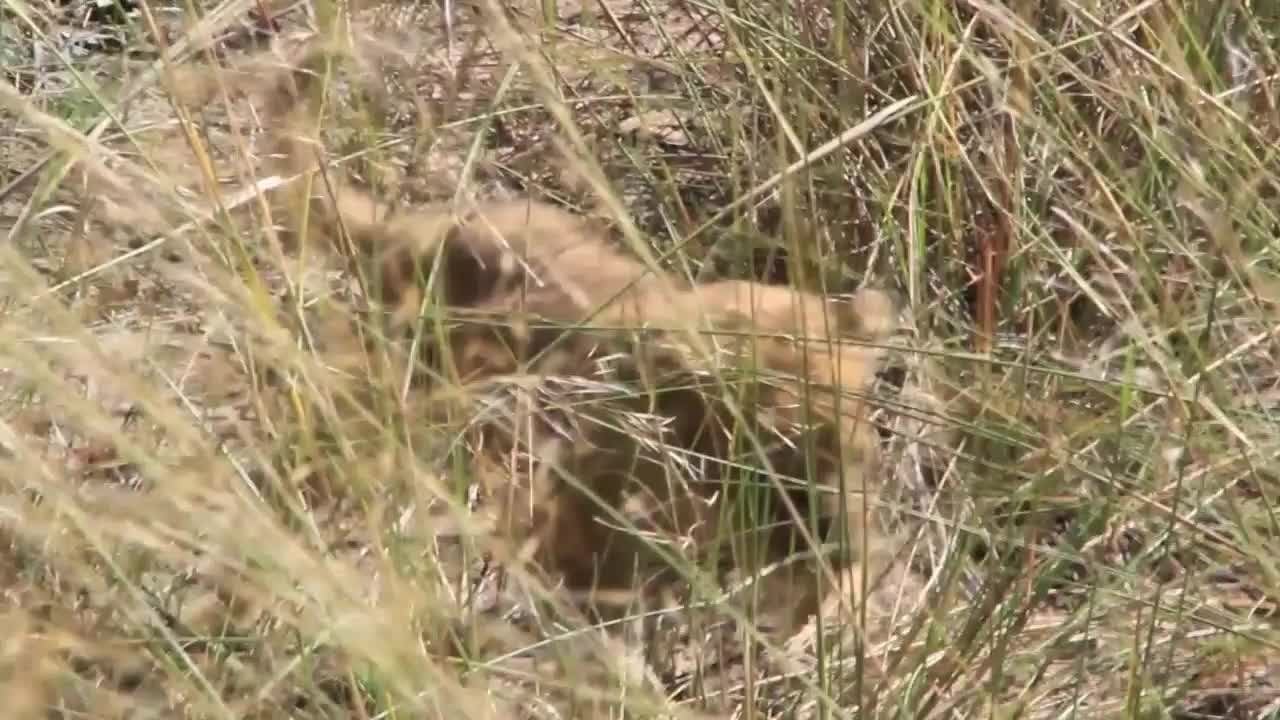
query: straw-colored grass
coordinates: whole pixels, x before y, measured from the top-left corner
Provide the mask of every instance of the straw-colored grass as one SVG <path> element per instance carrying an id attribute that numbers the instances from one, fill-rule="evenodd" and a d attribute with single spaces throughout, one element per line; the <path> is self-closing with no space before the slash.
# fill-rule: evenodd
<path id="1" fill-rule="evenodd" d="M 119 33 L 130 52 L 75 51 L 63 31 L 83 16 L 29 0 L 0 0 L 0 474 L 0 693 L 6 718 L 1021 717 L 1280 718 L 1279 411 L 1280 111 L 1280 18 L 1267 3 L 740 2 L 691 0 L 509 3 L 371 4 L 320 1 L 154 6 L 89 25 Z M 321 135 L 334 168 L 396 203 L 528 195 L 601 219 L 623 251 L 695 280 L 750 277 L 835 295 L 869 283 L 899 290 L 908 324 L 873 395 L 887 468 L 874 504 L 906 542 L 856 605 L 814 622 L 787 648 L 772 647 L 710 581 L 678 585 L 607 629 L 593 623 L 571 596 L 499 550 L 454 428 L 410 421 L 405 353 L 433 337 L 384 338 L 348 264 L 317 247 L 291 245 L 273 190 L 288 180 L 262 171 L 263 117 L 242 90 L 269 69 L 241 64 L 257 52 L 245 18 L 268 11 L 286 45 L 314 31 L 340 47 L 352 31 L 380 88 L 335 55 Z M 862 612 L 872 632 L 860 643 L 848 631 Z"/>

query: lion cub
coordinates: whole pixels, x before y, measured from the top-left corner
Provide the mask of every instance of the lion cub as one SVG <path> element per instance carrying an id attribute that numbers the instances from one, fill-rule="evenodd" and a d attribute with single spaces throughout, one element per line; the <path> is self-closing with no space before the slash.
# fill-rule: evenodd
<path id="1" fill-rule="evenodd" d="M 876 538 L 874 514 L 865 510 L 863 494 L 875 492 L 880 472 L 878 440 L 863 400 L 882 361 L 882 344 L 895 329 L 897 307 L 887 293 L 867 288 L 842 301 L 741 280 L 695 285 L 647 267 L 610 246 L 590 222 L 542 202 L 489 201 L 457 214 L 441 204 L 394 214 L 368 194 L 339 181 L 311 183 L 312 196 L 293 195 L 293 211 L 308 211 L 310 227 L 354 247 L 373 276 L 373 293 L 401 322 L 415 317 L 427 291 L 451 314 L 440 358 L 467 393 L 427 391 L 417 400 L 433 414 L 444 415 L 471 399 L 472 466 L 498 509 L 502 534 L 574 590 L 632 588 L 654 575 L 668 574 L 686 558 L 709 562 L 721 574 L 736 568 L 748 575 L 765 564 L 800 558 L 769 575 L 767 597 L 779 624 L 789 627 L 817 611 L 831 579 L 854 579 L 860 551 Z M 282 80 L 276 100 L 279 155 L 290 173 L 315 171 L 315 140 L 306 130 L 308 73 L 294 72 Z"/>

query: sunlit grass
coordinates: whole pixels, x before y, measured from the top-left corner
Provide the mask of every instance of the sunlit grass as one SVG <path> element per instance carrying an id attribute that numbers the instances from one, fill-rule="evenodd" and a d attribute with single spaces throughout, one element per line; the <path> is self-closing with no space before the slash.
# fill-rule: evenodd
<path id="1" fill-rule="evenodd" d="M 625 2 L 571 16 L 570 2 L 512 7 L 512 36 L 468 8 L 371 33 L 386 51 L 387 91 L 350 100 L 351 68 L 337 62 L 325 141 L 344 171 L 404 202 L 515 191 L 553 200 L 608 221 L 622 247 L 690 278 L 763 275 L 825 293 L 849 292 L 865 280 L 901 291 L 911 320 L 878 393 L 888 476 L 879 498 L 907 542 L 892 576 L 873 588 L 867 618 L 893 642 L 850 643 L 848 615 L 822 621 L 801 672 L 742 641 L 751 625 L 706 584 L 692 594 L 700 608 L 637 606 L 655 625 L 595 628 L 564 594 L 518 563 L 489 537 L 454 424 L 426 422 L 406 410 L 406 350 L 363 311 L 346 264 L 281 240 L 279 210 L 251 188 L 257 121 L 234 92 L 179 120 L 154 73 L 124 81 L 128 113 L 101 66 L 63 53 L 44 7 L 6 0 L 0 6 L 6 84 L 0 102 L 0 229 L 8 238 L 0 279 L 0 516 L 6 551 L 0 559 L 0 671 L 7 717 L 699 717 L 1273 717 L 1280 708 L 1277 539 L 1277 231 L 1275 18 L 1237 4 L 792 4 Z M 254 3 L 202 7 L 205 26 L 230 30 Z M 166 38 L 180 68 L 209 59 L 188 49 L 181 23 Z M 54 158 L 24 184 L 9 183 L 50 153 Z M 913 98 L 857 134 L 849 131 L 905 98 Z M 143 17 L 130 32 L 155 42 Z"/>

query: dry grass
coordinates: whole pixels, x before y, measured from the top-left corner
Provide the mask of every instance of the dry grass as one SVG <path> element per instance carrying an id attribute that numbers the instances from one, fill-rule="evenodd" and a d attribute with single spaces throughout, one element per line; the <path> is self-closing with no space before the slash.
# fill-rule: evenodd
<path id="1" fill-rule="evenodd" d="M 351 2 L 370 68 L 334 59 L 323 135 L 328 159 L 383 197 L 407 203 L 528 194 L 594 217 L 628 253 L 687 278 L 754 277 L 834 294 L 868 281 L 902 291 L 910 323 L 875 394 L 886 466 L 885 491 L 871 500 L 906 541 L 886 577 L 867 578 L 868 595 L 811 625 L 781 654 L 707 576 L 680 586 L 604 631 L 541 575 L 493 540 L 454 428 L 411 420 L 406 351 L 432 337 L 384 338 L 346 262 L 276 231 L 283 219 L 262 161 L 262 113 L 241 89 L 264 69 L 238 66 L 265 40 L 245 31 L 248 0 L 169 11 L 153 5 L 117 24 L 133 54 L 72 52 L 62 33 L 72 21 L 28 0 L 0 0 L 0 298 L 0 639 L 0 678 L 7 717 L 391 718 L 410 717 L 1280 717 L 1278 464 L 1280 203 L 1277 22 L 1265 3 L 737 3 L 685 0 L 513 3 L 501 23 L 487 1 L 408 10 Z M 331 3 L 270 4 L 285 46 L 309 29 L 340 32 Z M 866 612 L 864 643 L 846 632 Z"/>

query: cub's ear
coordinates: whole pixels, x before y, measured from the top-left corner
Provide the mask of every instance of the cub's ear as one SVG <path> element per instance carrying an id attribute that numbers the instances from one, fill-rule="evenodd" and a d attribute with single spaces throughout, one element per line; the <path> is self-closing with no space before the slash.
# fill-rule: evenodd
<path id="1" fill-rule="evenodd" d="M 381 223 L 357 225 L 351 236 L 361 251 L 371 253 L 376 259 L 373 264 L 378 276 L 371 279 L 371 290 L 384 304 L 399 305 L 413 292 L 420 301 L 420 292 L 430 288 L 444 305 L 456 308 L 473 308 L 488 302 L 508 286 L 510 278 L 519 271 L 519 263 L 487 233 L 480 232 L 469 222 L 455 219 L 445 207 L 438 207 L 412 212 Z"/>
<path id="2" fill-rule="evenodd" d="M 444 299 L 450 306 L 471 307 L 491 302 L 495 297 L 516 287 L 523 266 L 514 253 L 489 230 L 483 227 L 473 218 L 467 218 L 451 227 L 441 247 L 443 255 L 441 264 L 444 268 Z"/>
<path id="3" fill-rule="evenodd" d="M 869 342 L 884 342 L 898 329 L 900 315 L 903 305 L 897 293 L 877 288 L 866 288 L 849 295 L 831 301 L 836 308 L 836 316 L 841 334 Z"/>

